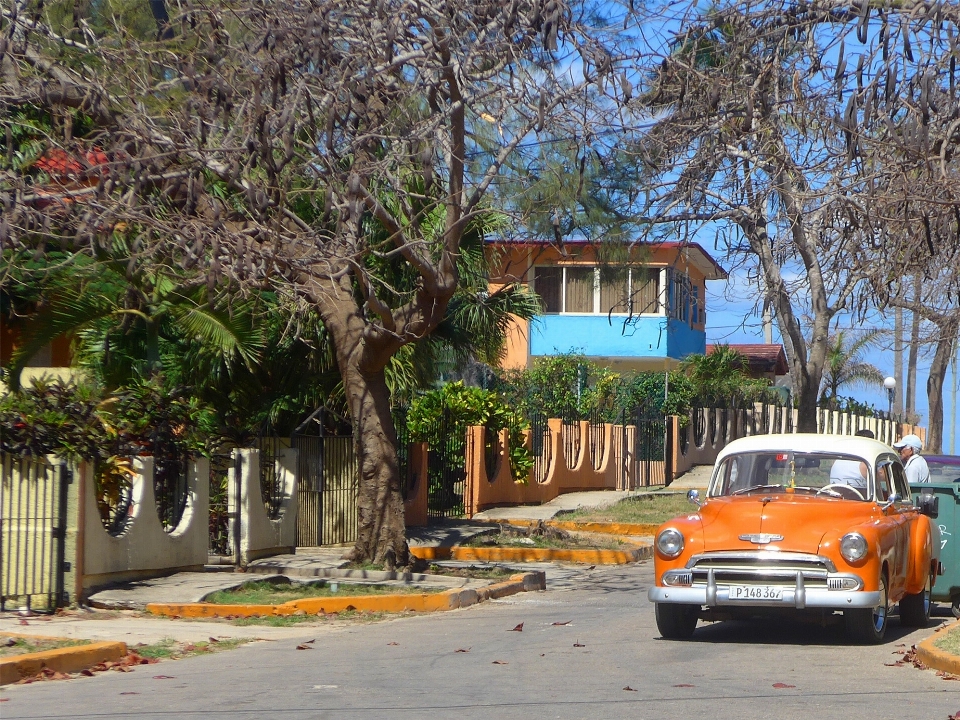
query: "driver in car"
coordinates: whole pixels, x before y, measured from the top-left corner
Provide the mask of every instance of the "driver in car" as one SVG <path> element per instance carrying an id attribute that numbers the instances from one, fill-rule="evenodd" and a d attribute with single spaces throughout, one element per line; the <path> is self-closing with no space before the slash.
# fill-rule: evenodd
<path id="1" fill-rule="evenodd" d="M 865 496 L 867 489 L 867 482 L 868 468 L 866 464 L 860 461 L 839 459 L 833 462 L 830 473 L 830 484 L 847 485 L 853 487 Z M 860 437 L 875 438 L 874 433 L 868 429 L 861 429 L 854 434 Z"/>

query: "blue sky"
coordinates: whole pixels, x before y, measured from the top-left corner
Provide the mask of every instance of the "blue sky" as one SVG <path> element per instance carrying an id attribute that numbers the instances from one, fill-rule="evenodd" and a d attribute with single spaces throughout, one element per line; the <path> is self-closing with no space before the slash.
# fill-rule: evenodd
<path id="1" fill-rule="evenodd" d="M 707 343 L 763 343 L 763 334 L 760 315 L 754 304 L 754 299 L 741 274 L 732 272 L 729 280 L 708 282 L 707 295 Z M 955 452 L 960 453 L 960 437 L 957 437 L 960 414 L 951 406 L 950 389 L 955 381 L 952 373 L 948 373 L 944 388 L 944 406 L 945 414 L 943 452 L 949 453 L 951 439 L 955 439 Z M 920 353 L 917 378 L 917 410 L 921 416 L 921 425 L 926 426 L 928 418 L 928 406 L 926 392 L 926 381 L 929 369 L 928 357 L 933 352 L 929 349 Z M 887 407 L 886 391 L 881 388 L 850 388 L 842 389 L 842 393 L 883 409 Z M 892 350 L 877 348 L 869 351 L 866 359 L 887 375 L 893 375 L 894 357 Z M 876 315 L 853 328 L 854 332 L 879 327 L 892 327 L 892 313 L 889 319 Z M 851 318 L 840 316 L 840 328 L 851 328 Z M 774 328 L 774 342 L 781 342 L 775 323 Z M 909 325 L 909 315 L 906 320 Z"/>

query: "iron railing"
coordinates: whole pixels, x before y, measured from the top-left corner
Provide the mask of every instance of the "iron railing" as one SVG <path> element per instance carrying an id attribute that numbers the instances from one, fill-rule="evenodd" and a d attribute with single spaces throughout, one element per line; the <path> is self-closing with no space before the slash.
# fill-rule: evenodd
<path id="1" fill-rule="evenodd" d="M 533 414 L 530 419 L 530 430 L 531 452 L 533 459 L 532 475 L 535 482 L 542 483 L 546 481 L 553 460 L 552 443 L 552 432 L 549 426 L 547 416 L 540 414 Z"/>
<path id="2" fill-rule="evenodd" d="M 66 526 L 67 522 L 67 489 L 73 477 L 66 464 L 53 465 L 41 458 L 0 454 L 0 610 L 23 609 L 29 611 L 52 612 L 67 603 L 69 599 L 64 587 Z"/>
<path id="3" fill-rule="evenodd" d="M 189 494 L 189 456 L 181 451 L 154 457 L 154 488 L 157 513 L 164 530 L 169 533 L 175 530 L 183 517 Z"/>
<path id="4" fill-rule="evenodd" d="M 229 478 L 229 471 L 233 462 L 231 454 L 224 452 L 211 454 L 209 465 L 209 540 L 208 547 L 210 554 L 224 556 L 234 555 L 234 549 L 229 532 L 230 524 L 230 507 L 229 496 L 231 489 Z M 238 479 L 234 480 L 238 487 Z"/>

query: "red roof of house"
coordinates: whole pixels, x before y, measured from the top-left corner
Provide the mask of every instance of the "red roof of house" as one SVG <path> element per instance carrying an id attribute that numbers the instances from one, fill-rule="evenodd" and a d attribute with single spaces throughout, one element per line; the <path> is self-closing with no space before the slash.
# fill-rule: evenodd
<path id="1" fill-rule="evenodd" d="M 786 375 L 789 370 L 783 346 L 779 344 L 728 344 L 730 348 L 737 351 L 747 359 L 750 369 L 761 372 L 774 372 L 776 376 Z M 719 345 L 706 345 L 706 353 L 711 354 Z"/>
<path id="2" fill-rule="evenodd" d="M 701 270 L 708 280 L 725 279 L 729 276 L 727 272 L 699 243 L 674 241 L 643 242 L 639 241 L 630 245 L 656 248 L 681 249 L 689 252 L 689 260 Z M 504 240 L 499 238 L 486 238 L 485 242 L 489 244 L 518 245 L 532 245 L 541 246 L 556 245 L 555 241 L 533 238 L 524 238 Z M 595 241 L 582 238 L 563 238 L 563 245 L 576 246 L 583 246 L 598 245 Z"/>

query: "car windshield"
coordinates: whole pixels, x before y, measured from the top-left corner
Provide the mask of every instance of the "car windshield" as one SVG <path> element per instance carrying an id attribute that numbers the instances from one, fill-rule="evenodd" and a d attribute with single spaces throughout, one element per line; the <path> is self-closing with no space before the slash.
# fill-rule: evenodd
<path id="1" fill-rule="evenodd" d="M 929 458 L 927 461 L 930 473 L 930 478 L 932 482 L 960 482 L 960 457 L 955 460 L 946 461 Z"/>
<path id="2" fill-rule="evenodd" d="M 780 492 L 791 491 L 850 500 L 866 500 L 871 497 L 873 484 L 870 480 L 870 468 L 862 458 L 850 455 L 835 453 L 810 453 L 783 451 L 767 451 L 732 455 L 722 460 L 716 471 L 711 487 L 710 496 L 742 495 L 757 492 Z"/>

